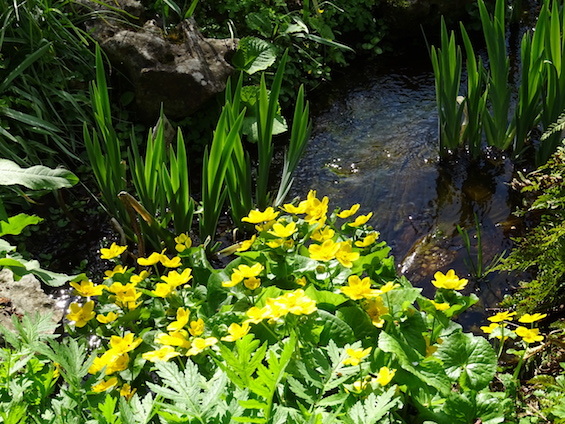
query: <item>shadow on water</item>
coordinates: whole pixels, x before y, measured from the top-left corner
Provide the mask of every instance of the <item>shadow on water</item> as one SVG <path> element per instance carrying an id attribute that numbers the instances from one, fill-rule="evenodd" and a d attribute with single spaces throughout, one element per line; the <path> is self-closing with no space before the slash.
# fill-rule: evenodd
<path id="1" fill-rule="evenodd" d="M 293 194 L 303 198 L 310 189 L 316 189 L 319 196 L 329 196 L 331 207 L 348 208 L 351 204 L 360 203 L 363 213 L 374 212 L 371 224 L 391 246 L 400 271 L 429 296 L 433 296 L 434 289 L 430 282 L 435 272 L 454 269 L 460 277 L 467 275 L 470 268 L 464 263 L 468 256 L 456 225 L 467 229 L 472 241 L 476 241 L 475 213 L 480 223 L 484 261 L 486 265 L 499 253 L 512 247 L 510 239 L 518 223 L 511 213 L 515 208 L 508 183 L 512 180 L 513 163 L 502 155 L 489 154 L 479 161 L 472 161 L 464 154 L 446 162 L 438 158 L 438 135 L 433 74 L 431 70 L 411 64 L 389 67 L 346 80 L 340 88 L 328 94 L 325 100 L 328 107 L 314 118 L 313 135 L 297 171 Z M 486 309 L 495 307 L 513 285 L 505 276 L 492 273 L 480 282 L 471 282 L 464 291 L 476 293 L 482 301 L 459 319 L 465 326 L 482 325 Z M 476 256 L 476 245 L 471 254 Z"/>

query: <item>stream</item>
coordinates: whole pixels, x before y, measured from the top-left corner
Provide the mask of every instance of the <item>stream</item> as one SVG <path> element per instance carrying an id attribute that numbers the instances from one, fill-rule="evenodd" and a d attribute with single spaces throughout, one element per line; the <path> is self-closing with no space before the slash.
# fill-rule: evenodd
<path id="1" fill-rule="evenodd" d="M 483 324 L 486 311 L 495 307 L 514 284 L 502 273 L 491 273 L 478 282 L 470 278 L 469 259 L 477 260 L 477 235 L 476 216 L 479 223 L 484 266 L 488 265 L 497 255 L 512 248 L 510 237 L 517 235 L 520 222 L 511 214 L 516 207 L 516 196 L 509 187 L 514 166 L 509 159 L 501 155 L 489 154 L 477 161 L 472 161 L 464 154 L 448 160 L 440 160 L 437 117 L 433 72 L 426 60 L 386 66 L 370 66 L 350 67 L 350 73 L 359 68 L 359 75 L 349 75 L 315 102 L 324 105 L 313 119 L 313 131 L 309 144 L 296 172 L 292 195 L 304 197 L 311 188 L 317 190 L 318 197 L 329 196 L 331 209 L 338 207 L 345 209 L 356 203 L 361 203 L 360 213 L 375 212 L 369 224 L 381 233 L 380 239 L 390 244 L 399 271 L 428 296 L 433 296 L 434 290 L 431 281 L 435 272 L 454 269 L 458 276 L 471 279 L 463 293 L 475 292 L 481 301 L 459 318 L 466 327 Z M 457 229 L 458 225 L 468 231 L 472 246 L 470 258 Z"/>

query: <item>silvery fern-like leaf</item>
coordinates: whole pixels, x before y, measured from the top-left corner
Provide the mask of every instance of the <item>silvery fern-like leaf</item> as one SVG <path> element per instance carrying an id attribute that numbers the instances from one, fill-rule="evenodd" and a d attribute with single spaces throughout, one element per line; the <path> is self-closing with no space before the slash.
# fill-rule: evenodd
<path id="1" fill-rule="evenodd" d="M 219 369 L 209 382 L 199 374 L 197 366 L 189 360 L 183 373 L 175 363 L 156 362 L 157 373 L 162 380 L 162 385 L 157 385 L 153 383 L 148 383 L 151 390 L 170 402 L 162 405 L 160 411 L 175 415 L 193 417 L 202 422 L 209 422 L 225 415 L 227 410 L 225 399 L 227 395 L 227 379 L 224 372 Z"/>
<path id="2" fill-rule="evenodd" d="M 154 409 L 155 401 L 150 393 L 141 398 L 136 394 L 128 401 L 124 398 L 120 398 L 120 416 L 124 424 L 148 424 L 152 419 L 154 415 Z"/>
<path id="3" fill-rule="evenodd" d="M 356 424 L 376 424 L 387 414 L 392 410 L 400 405 L 400 400 L 397 398 L 393 399 L 396 389 L 395 385 L 377 397 L 373 392 L 365 400 L 361 399 L 350 408 L 348 415 L 351 421 L 347 421 Z"/>

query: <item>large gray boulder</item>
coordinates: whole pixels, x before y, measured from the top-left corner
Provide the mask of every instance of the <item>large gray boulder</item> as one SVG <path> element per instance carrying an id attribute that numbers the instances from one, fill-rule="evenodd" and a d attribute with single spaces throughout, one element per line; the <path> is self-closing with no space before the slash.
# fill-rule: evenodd
<path id="1" fill-rule="evenodd" d="M 142 115 L 154 121 L 158 116 L 162 103 L 166 115 L 172 118 L 181 119 L 191 114 L 218 93 L 223 91 L 228 77 L 233 72 L 233 68 L 225 58 L 237 48 L 237 39 L 209 39 L 202 36 L 193 19 L 183 21 L 167 33 L 152 19 L 143 23 L 143 14 L 136 2 L 130 0 L 121 7 L 129 9 L 131 15 L 137 18 L 136 25 L 127 24 L 123 19 L 98 19 L 91 28 L 91 33 L 108 56 L 113 65 L 124 72 L 133 83 L 136 104 Z"/>
<path id="2" fill-rule="evenodd" d="M 50 297 L 42 290 L 40 282 L 31 274 L 25 275 L 19 280 L 14 280 L 12 271 L 8 269 L 2 269 L 0 272 L 0 325 L 13 330 L 12 320 L 12 316 L 22 316 L 26 314 L 46 316 L 47 315 L 51 316 L 54 323 L 60 322 L 64 315 L 64 311 L 56 305 L 56 301 Z"/>

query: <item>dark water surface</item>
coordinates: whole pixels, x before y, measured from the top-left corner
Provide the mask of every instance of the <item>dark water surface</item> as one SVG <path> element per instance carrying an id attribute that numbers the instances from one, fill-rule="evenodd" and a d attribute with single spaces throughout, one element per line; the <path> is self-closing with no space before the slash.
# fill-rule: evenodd
<path id="1" fill-rule="evenodd" d="M 495 255 L 511 247 L 510 237 L 518 224 L 512 215 L 514 195 L 508 185 L 512 178 L 513 164 L 501 155 L 493 155 L 474 162 L 462 153 L 457 160 L 441 161 L 438 156 L 438 133 L 433 74 L 425 63 L 375 67 L 361 66 L 358 75 L 349 75 L 318 102 L 328 106 L 313 119 L 313 133 L 305 154 L 297 170 L 293 195 L 304 197 L 311 188 L 317 190 L 319 198 L 328 195 L 331 207 L 347 208 L 356 203 L 361 203 L 361 213 L 375 212 L 370 222 L 391 247 L 400 271 L 416 285 L 423 288 L 426 295 L 433 295 L 434 289 L 430 282 L 435 272 L 454 269 L 461 278 L 469 274 L 468 256 L 456 227 L 460 225 L 469 231 L 473 245 L 472 256 L 476 257 L 476 237 L 475 214 L 479 219 L 482 238 L 483 263 L 488 264 Z M 492 273 L 484 281 L 471 281 L 463 293 L 475 292 L 481 299 L 480 305 L 461 318 L 468 326 L 483 325 L 485 309 L 495 307 L 512 285 L 505 276 Z"/>

